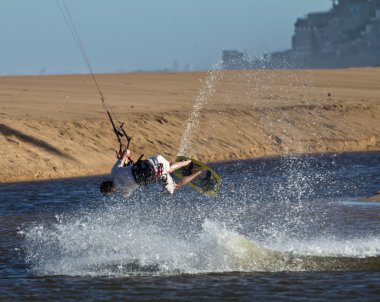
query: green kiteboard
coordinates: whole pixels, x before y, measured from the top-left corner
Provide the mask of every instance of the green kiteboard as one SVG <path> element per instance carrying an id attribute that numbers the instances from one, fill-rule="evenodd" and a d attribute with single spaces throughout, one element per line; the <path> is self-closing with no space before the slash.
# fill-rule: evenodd
<path id="1" fill-rule="evenodd" d="M 187 185 L 196 190 L 208 196 L 217 196 L 220 188 L 221 181 L 221 177 L 213 170 L 205 164 L 195 159 L 184 156 L 177 156 L 176 162 L 188 160 L 191 160 L 191 164 L 183 168 L 177 170 L 173 172 L 176 178 L 181 179 L 196 172 L 201 170 L 205 170 L 205 172 L 195 179 L 189 183 Z"/>

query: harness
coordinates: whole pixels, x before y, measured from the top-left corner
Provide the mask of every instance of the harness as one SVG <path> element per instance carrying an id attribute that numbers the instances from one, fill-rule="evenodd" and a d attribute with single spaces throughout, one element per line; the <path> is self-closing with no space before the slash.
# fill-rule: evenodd
<path id="1" fill-rule="evenodd" d="M 150 160 L 141 160 L 142 156 L 140 156 L 140 157 L 136 163 L 133 163 L 132 170 L 133 177 L 137 184 L 146 185 L 155 182 L 156 178 L 155 171 L 153 165 L 148 161 Z"/>

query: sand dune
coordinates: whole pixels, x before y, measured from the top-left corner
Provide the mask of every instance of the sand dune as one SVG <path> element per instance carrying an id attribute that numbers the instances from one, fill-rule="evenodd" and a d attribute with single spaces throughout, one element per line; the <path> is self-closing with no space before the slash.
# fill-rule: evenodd
<path id="1" fill-rule="evenodd" d="M 174 159 L 180 148 L 193 156 L 205 161 L 227 160 L 261 156 L 301 153 L 364 151 L 380 150 L 380 69 L 361 69 L 302 71 L 242 71 L 199 73 L 145 73 L 97 75 L 97 79 L 116 120 L 125 121 L 127 130 L 133 137 L 131 148 L 136 158 L 142 153 L 148 156 L 157 153 L 165 154 L 168 159 Z M 67 75 L 63 76 L 40 76 L 0 77 L 0 181 L 4 182 L 90 175 L 108 173 L 115 159 L 116 140 L 104 113 L 98 94 L 91 77 L 87 75 Z M 191 115 L 195 104 L 197 110 Z M 191 124 L 185 122 L 192 117 Z M 183 140 L 184 132 L 189 135 Z"/>

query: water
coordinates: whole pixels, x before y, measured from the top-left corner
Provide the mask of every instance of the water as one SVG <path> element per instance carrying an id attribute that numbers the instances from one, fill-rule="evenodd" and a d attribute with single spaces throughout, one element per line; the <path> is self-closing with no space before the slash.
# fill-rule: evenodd
<path id="1" fill-rule="evenodd" d="M 250 300 L 350 300 L 377 301 L 380 293 L 380 203 L 358 203 L 357 198 L 369 195 L 380 188 L 380 153 L 350 154 L 271 158 L 215 164 L 215 168 L 223 177 L 222 193 L 216 198 L 205 197 L 187 188 L 170 197 L 158 186 L 140 188 L 128 201 L 118 197 L 107 199 L 98 194 L 98 185 L 103 177 L 0 185 L 0 270 L 0 300 L 113 300 Z"/>

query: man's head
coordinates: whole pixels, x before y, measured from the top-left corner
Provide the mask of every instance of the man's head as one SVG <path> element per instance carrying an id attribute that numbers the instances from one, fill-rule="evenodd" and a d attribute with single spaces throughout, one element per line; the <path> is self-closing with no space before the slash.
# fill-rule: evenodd
<path id="1" fill-rule="evenodd" d="M 109 194 L 115 192 L 116 188 L 114 182 L 112 181 L 105 181 L 101 183 L 100 188 L 101 193 L 105 194 L 103 195 Z"/>

